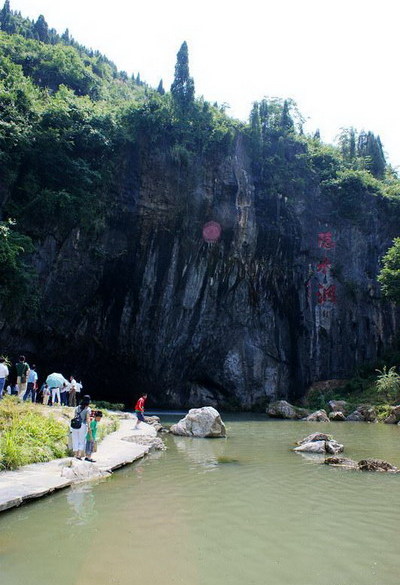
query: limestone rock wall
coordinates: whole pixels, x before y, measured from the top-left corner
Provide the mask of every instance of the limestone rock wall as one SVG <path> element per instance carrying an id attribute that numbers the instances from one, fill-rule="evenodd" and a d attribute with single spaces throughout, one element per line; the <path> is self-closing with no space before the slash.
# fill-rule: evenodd
<path id="1" fill-rule="evenodd" d="M 174 162 L 167 154 L 145 149 L 127 153 L 121 165 L 118 194 L 104 226 L 94 234 L 74 229 L 63 242 L 49 236 L 41 243 L 34 259 L 43 301 L 39 317 L 1 322 L 0 341 L 12 352 L 24 351 L 44 371 L 57 370 L 78 375 L 94 395 L 128 403 L 140 390 L 147 390 L 156 406 L 187 406 L 252 407 L 273 399 L 295 399 L 301 397 L 308 385 L 317 380 L 348 377 L 356 365 L 373 359 L 393 343 L 397 316 L 392 306 L 382 301 L 376 278 L 380 259 L 399 227 L 390 219 L 386 203 L 377 197 L 367 197 L 359 219 L 345 219 L 321 194 L 317 183 L 310 174 L 296 197 L 268 193 L 253 177 L 244 139 L 239 136 L 230 154 L 222 159 L 197 159 L 186 165 Z M 212 220 L 221 226 L 220 240 L 212 243 L 203 240 L 203 226 Z"/>

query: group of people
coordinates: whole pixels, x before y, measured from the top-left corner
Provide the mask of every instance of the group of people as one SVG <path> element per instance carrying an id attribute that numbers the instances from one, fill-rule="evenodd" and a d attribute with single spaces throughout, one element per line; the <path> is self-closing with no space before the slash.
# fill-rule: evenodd
<path id="1" fill-rule="evenodd" d="M 38 381 L 38 374 L 36 370 L 36 365 L 29 366 L 26 361 L 25 356 L 21 355 L 18 361 L 15 365 L 16 381 L 15 385 L 10 382 L 6 387 L 6 381 L 10 374 L 9 370 L 4 357 L 0 357 L 0 401 L 4 393 L 18 396 L 20 400 L 36 402 L 41 402 L 46 405 L 52 406 L 58 402 L 59 405 L 76 407 L 77 403 L 77 397 L 80 393 L 82 388 L 82 384 L 77 382 L 72 374 L 67 382 L 67 380 L 56 386 L 51 386 L 45 382 L 39 388 Z"/>
<path id="2" fill-rule="evenodd" d="M 71 421 L 70 430 L 73 454 L 78 459 L 94 462 L 92 455 L 96 447 L 97 426 L 103 416 L 100 410 L 92 411 L 90 407 L 91 397 L 85 394 L 77 407 L 77 396 L 81 392 L 82 384 L 77 382 L 73 376 L 69 377 L 69 382 L 65 381 L 56 386 L 45 383 L 38 389 L 38 375 L 35 364 L 30 367 L 22 354 L 15 365 L 16 375 L 16 384 L 9 384 L 5 387 L 6 381 L 10 374 L 5 358 L 0 356 L 0 401 L 3 397 L 4 387 L 8 394 L 17 395 L 22 401 L 42 402 L 46 405 L 53 405 L 57 402 L 62 405 L 75 407 L 74 417 Z M 136 424 L 134 428 L 138 428 L 141 422 L 145 422 L 144 415 L 144 407 L 148 394 L 142 394 L 135 404 Z M 51 374 L 47 379 L 51 382 L 53 378 Z"/>

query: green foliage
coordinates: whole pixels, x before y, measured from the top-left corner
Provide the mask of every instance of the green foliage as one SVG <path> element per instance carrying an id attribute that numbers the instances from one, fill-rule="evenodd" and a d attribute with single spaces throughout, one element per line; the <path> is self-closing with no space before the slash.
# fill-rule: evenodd
<path id="1" fill-rule="evenodd" d="M 36 304 L 36 299 L 34 291 L 35 279 L 35 275 L 32 269 L 27 264 L 25 260 L 26 254 L 33 251 L 33 245 L 31 239 L 15 230 L 15 222 L 9 220 L 5 222 L 0 222 L 0 302 L 4 307 L 10 311 L 27 308 L 34 312 Z"/>
<path id="2" fill-rule="evenodd" d="M 376 387 L 378 395 L 383 396 L 386 401 L 390 402 L 394 402 L 399 397 L 400 389 L 400 376 L 396 370 L 396 366 L 392 366 L 388 370 L 386 364 L 382 370 L 376 370 L 378 374 L 376 382 Z"/>
<path id="3" fill-rule="evenodd" d="M 51 416 L 44 416 L 32 405 L 24 403 L 19 403 L 13 397 L 5 397 L 0 403 L 0 469 L 13 469 L 30 463 L 48 461 L 53 459 L 67 456 L 67 445 L 68 425 L 56 420 Z"/>
<path id="4" fill-rule="evenodd" d="M 393 246 L 388 250 L 382 261 L 383 262 L 383 266 L 378 277 L 378 280 L 381 286 L 383 294 L 390 300 L 399 303 L 400 301 L 400 238 L 395 238 L 393 242 Z"/>
<path id="5" fill-rule="evenodd" d="M 366 211 L 364 203 L 369 195 L 383 195 L 383 190 L 379 181 L 372 176 L 368 171 L 347 169 L 338 171 L 336 177 L 322 182 L 321 189 L 323 195 L 329 197 L 332 201 L 336 209 L 342 217 L 353 220 L 359 220 L 362 212 Z"/>

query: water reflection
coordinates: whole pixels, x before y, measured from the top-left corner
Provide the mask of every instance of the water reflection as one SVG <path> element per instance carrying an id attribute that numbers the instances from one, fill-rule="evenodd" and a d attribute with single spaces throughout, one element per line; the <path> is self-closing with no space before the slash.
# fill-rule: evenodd
<path id="1" fill-rule="evenodd" d="M 203 467 L 206 472 L 217 470 L 218 459 L 224 455 L 226 450 L 226 439 L 204 439 L 173 436 L 173 441 L 178 451 L 180 452 L 188 459 L 192 462 Z"/>
<path id="2" fill-rule="evenodd" d="M 66 499 L 73 516 L 68 517 L 67 523 L 70 525 L 82 526 L 91 522 L 97 515 L 95 504 L 95 498 L 92 485 L 83 485 L 73 486 L 67 493 Z"/>

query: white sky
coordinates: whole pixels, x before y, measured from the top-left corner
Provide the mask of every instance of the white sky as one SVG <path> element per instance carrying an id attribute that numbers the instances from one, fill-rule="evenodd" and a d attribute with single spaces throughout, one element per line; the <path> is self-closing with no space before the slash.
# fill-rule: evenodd
<path id="1" fill-rule="evenodd" d="M 267 96 L 290 97 L 296 101 L 302 114 L 308 119 L 305 131 L 312 132 L 319 127 L 324 142 L 333 142 L 341 127 L 352 126 L 379 134 L 390 161 L 394 166 L 400 166 L 400 119 L 397 110 L 400 100 L 398 32 L 400 11 L 399 0 L 297 0 L 250 0 L 236 3 L 232 0 L 203 0 L 195 3 L 187 0 L 11 0 L 11 8 L 35 19 L 42 13 L 50 26 L 61 33 L 67 28 L 76 40 L 86 46 L 99 50 L 129 74 L 140 72 L 140 78 L 156 88 L 161 77 L 167 90 L 171 85 L 178 50 L 185 39 L 189 47 L 190 72 L 194 79 L 197 94 L 212 102 L 228 103 L 230 115 L 244 120 L 248 118 L 252 102 Z"/>

